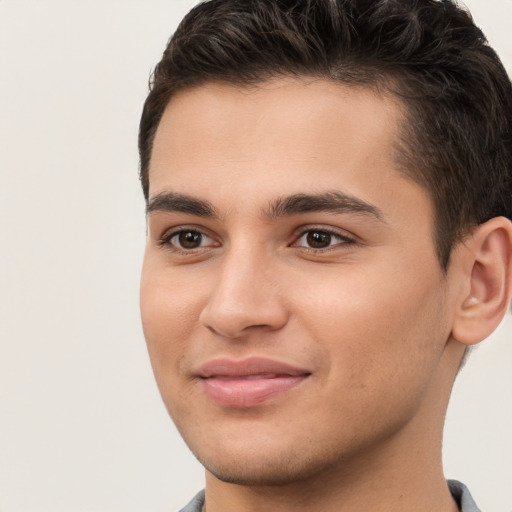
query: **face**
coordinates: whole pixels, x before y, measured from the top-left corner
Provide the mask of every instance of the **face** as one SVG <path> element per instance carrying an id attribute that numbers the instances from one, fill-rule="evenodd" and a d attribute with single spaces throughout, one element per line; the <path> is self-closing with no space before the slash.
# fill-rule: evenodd
<path id="1" fill-rule="evenodd" d="M 141 284 L 141 307 L 144 330 L 156 379 L 167 409 L 190 448 L 211 474 L 223 480 L 240 483 L 286 483 L 321 473 L 328 468 L 351 468 L 363 453 L 375 453 L 410 429 L 427 401 L 450 330 L 447 279 L 441 272 L 433 242 L 432 207 L 427 192 L 400 173 L 393 157 L 402 113 L 398 104 L 369 90 L 324 82 L 282 79 L 248 89 L 213 83 L 179 93 L 171 99 L 156 134 L 150 170 L 149 231 Z"/>

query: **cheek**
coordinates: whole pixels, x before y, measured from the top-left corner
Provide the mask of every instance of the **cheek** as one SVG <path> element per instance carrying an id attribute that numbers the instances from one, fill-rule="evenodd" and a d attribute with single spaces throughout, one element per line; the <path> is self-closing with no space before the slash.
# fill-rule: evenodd
<path id="1" fill-rule="evenodd" d="M 196 325 L 200 308 L 200 297 L 198 297 L 198 287 L 195 282 L 181 283 L 173 273 L 165 269 L 156 269 L 149 263 L 145 262 L 142 274 L 140 294 L 140 304 L 143 329 L 153 369 L 158 383 L 165 378 L 171 378 L 179 373 L 179 363 L 185 352 L 189 338 Z"/>
<path id="2" fill-rule="evenodd" d="M 416 373 L 425 375 L 424 365 L 434 366 L 443 349 L 448 334 L 443 321 L 441 284 L 436 279 L 437 269 L 433 266 L 433 271 L 423 278 L 418 278 L 415 272 L 386 272 L 386 268 L 380 268 L 378 272 L 352 272 L 346 269 L 338 273 L 332 272 L 329 280 L 310 282 L 303 287 L 302 313 L 297 314 L 304 324 L 300 327 L 309 332 L 322 348 L 329 359 L 333 380 L 343 380 L 347 387 L 367 387 L 390 386 L 394 383 L 397 388 L 406 380 L 417 381 Z"/>
<path id="3" fill-rule="evenodd" d="M 165 269 L 153 268 L 145 262 L 143 269 L 140 293 L 140 301 L 142 324 L 155 379 L 164 403 L 170 415 L 174 419 L 188 415 L 187 404 L 192 401 L 189 396 L 184 402 L 178 396 L 184 392 L 182 379 L 184 374 L 183 365 L 196 324 L 200 310 L 197 287 L 193 282 L 182 283 L 170 272 Z"/>

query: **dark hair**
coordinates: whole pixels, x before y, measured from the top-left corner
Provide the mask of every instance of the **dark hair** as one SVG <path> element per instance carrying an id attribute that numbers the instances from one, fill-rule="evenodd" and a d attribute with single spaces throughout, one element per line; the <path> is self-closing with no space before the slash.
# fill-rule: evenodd
<path id="1" fill-rule="evenodd" d="M 495 216 L 512 217 L 512 85 L 500 60 L 468 13 L 451 0 L 210 0 L 197 6 L 185 17 L 172 37 L 152 76 L 149 93 L 144 106 L 139 131 L 140 175 L 146 200 L 149 188 L 149 168 L 153 138 L 167 103 L 175 91 L 209 82 L 226 82 L 237 85 L 255 84 L 279 76 L 316 77 L 348 84 L 373 87 L 396 95 L 407 108 L 400 141 L 399 162 L 409 176 L 429 190 L 435 209 L 435 243 L 441 266 L 447 268 L 452 247 L 473 227 Z"/>

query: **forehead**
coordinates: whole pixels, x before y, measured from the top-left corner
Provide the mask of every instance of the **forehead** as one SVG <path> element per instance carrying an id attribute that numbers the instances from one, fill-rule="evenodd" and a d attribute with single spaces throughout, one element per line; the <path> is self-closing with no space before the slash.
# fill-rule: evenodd
<path id="1" fill-rule="evenodd" d="M 246 197 L 255 195 L 255 187 L 270 194 L 282 188 L 287 193 L 309 192 L 313 186 L 322 189 L 339 189 L 357 196 L 371 195 L 372 189 L 393 188 L 396 180 L 403 179 L 395 160 L 396 144 L 403 116 L 401 105 L 392 97 L 383 95 L 370 88 L 343 85 L 322 80 L 281 79 L 262 83 L 252 87 L 237 87 L 216 82 L 178 92 L 168 104 L 155 136 L 150 169 L 150 197 L 168 191 L 193 192 L 211 199 L 223 190 L 243 193 Z"/>

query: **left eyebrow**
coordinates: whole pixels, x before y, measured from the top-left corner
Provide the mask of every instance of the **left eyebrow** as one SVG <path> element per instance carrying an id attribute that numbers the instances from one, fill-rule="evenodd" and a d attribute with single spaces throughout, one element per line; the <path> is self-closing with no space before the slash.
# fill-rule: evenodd
<path id="1" fill-rule="evenodd" d="M 382 211 L 379 208 L 356 197 L 337 191 L 328 191 L 317 194 L 306 194 L 302 193 L 276 199 L 270 202 L 264 213 L 265 216 L 273 219 L 281 217 L 313 212 L 346 213 L 359 214 L 371 216 L 384 223 Z"/>

